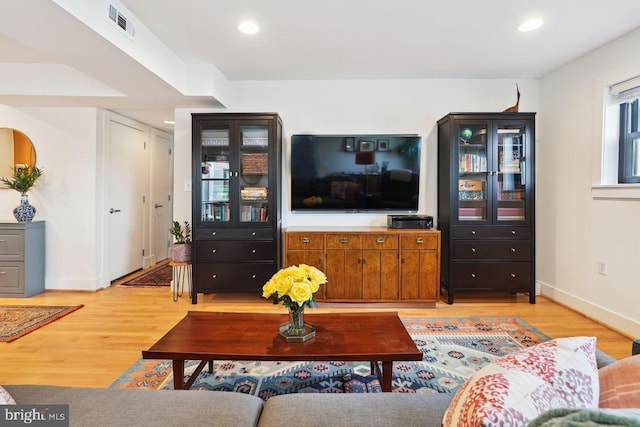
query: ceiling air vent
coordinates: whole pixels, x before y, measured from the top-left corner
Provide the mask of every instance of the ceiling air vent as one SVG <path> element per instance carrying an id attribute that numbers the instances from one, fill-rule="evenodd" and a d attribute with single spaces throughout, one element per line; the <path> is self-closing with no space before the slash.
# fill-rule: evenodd
<path id="1" fill-rule="evenodd" d="M 130 20 L 119 11 L 116 8 L 116 7 L 110 4 L 108 10 L 108 19 L 111 23 L 115 25 L 127 34 L 131 38 L 133 38 L 135 33 L 135 29 L 132 21 Z"/>

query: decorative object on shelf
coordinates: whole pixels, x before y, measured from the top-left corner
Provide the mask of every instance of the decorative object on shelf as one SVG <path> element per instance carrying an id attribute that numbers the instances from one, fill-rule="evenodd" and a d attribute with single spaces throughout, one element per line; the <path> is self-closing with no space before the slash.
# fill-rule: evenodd
<path id="1" fill-rule="evenodd" d="M 471 129 L 469 128 L 463 128 L 460 133 L 461 138 L 465 141 L 468 141 L 473 135 L 473 133 Z"/>
<path id="2" fill-rule="evenodd" d="M 24 167 L 13 167 L 13 174 L 11 178 L 4 177 L 0 179 L 8 188 L 21 192 L 21 204 L 13 210 L 14 217 L 20 222 L 31 222 L 35 216 L 36 208 L 29 204 L 27 192 L 34 186 L 37 180 L 43 175 L 43 170 L 35 166 L 28 166 Z"/>
<path id="3" fill-rule="evenodd" d="M 519 106 L 520 94 L 518 85 L 516 82 L 517 96 L 517 100 L 516 104 L 504 110 L 503 112 L 518 112 L 519 110 Z"/>
<path id="4" fill-rule="evenodd" d="M 273 298 L 274 303 L 282 302 L 289 311 L 289 321 L 280 325 L 277 332 L 288 342 L 303 342 L 315 337 L 315 326 L 303 321 L 304 307 L 317 307 L 315 295 L 321 285 L 327 283 L 327 278 L 325 274 L 315 267 L 304 264 L 299 264 L 282 269 L 275 273 L 263 287 L 263 298 Z"/>
<path id="5" fill-rule="evenodd" d="M 173 243 L 173 254 L 172 259 L 176 262 L 191 262 L 191 227 L 188 221 L 184 221 L 184 226 L 181 225 L 179 221 L 173 221 L 172 226 L 169 230 L 176 241 Z"/>

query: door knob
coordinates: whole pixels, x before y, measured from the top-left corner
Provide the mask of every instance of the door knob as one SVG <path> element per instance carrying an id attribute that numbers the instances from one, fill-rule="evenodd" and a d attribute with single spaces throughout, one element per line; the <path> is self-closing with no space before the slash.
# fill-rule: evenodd
<path id="1" fill-rule="evenodd" d="M 110 210 L 110 214 L 121 212 L 121 210 L 119 209 L 115 209 L 111 208 Z"/>
<path id="2" fill-rule="evenodd" d="M 163 207 L 163 205 L 157 204 L 156 203 L 154 207 L 157 208 L 155 209 L 162 207 Z"/>

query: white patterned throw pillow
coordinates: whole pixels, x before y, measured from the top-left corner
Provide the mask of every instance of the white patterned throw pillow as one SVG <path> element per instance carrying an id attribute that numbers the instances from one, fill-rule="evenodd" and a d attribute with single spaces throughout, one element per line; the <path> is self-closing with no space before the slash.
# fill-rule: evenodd
<path id="1" fill-rule="evenodd" d="M 0 405 L 15 405 L 16 403 L 15 401 L 9 393 L 1 385 L 0 388 Z"/>
<path id="2" fill-rule="evenodd" d="M 443 427 L 460 427 L 525 426 L 532 420 L 549 409 L 561 407 L 568 408 L 598 408 L 599 388 L 598 372 L 595 356 L 596 337 L 572 337 L 550 340 L 500 358 L 474 373 L 458 390 L 444 416 Z"/>

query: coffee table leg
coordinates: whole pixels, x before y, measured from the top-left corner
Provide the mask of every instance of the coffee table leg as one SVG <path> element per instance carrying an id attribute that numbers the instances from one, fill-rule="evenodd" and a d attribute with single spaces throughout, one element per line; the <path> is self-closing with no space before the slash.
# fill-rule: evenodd
<path id="1" fill-rule="evenodd" d="M 392 380 L 393 362 L 387 361 L 383 361 L 382 364 L 382 384 L 381 384 L 383 392 L 392 392 Z"/>
<path id="2" fill-rule="evenodd" d="M 180 390 L 184 389 L 184 360 L 173 360 L 174 390 Z"/>

